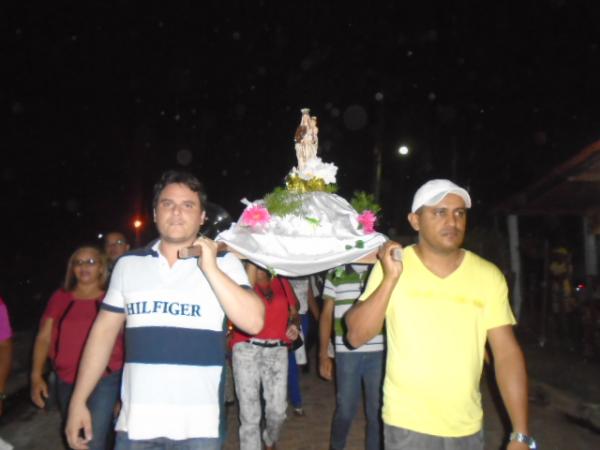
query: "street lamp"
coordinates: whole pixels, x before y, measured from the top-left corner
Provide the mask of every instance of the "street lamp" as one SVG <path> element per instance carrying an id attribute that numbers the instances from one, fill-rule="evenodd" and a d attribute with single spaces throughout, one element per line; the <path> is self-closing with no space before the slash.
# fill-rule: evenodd
<path id="1" fill-rule="evenodd" d="M 133 224 L 135 235 L 135 243 L 136 247 L 140 247 L 140 235 L 143 224 L 143 221 L 138 218 L 134 219 Z"/>
<path id="2" fill-rule="evenodd" d="M 374 197 L 376 202 L 380 202 L 382 177 L 383 156 L 382 152 L 381 147 L 377 145 L 374 149 L 375 165 L 374 188 Z M 405 145 L 401 145 L 397 150 L 397 154 L 402 157 L 408 156 L 410 152 L 409 147 Z"/>
<path id="3" fill-rule="evenodd" d="M 398 154 L 402 156 L 407 156 L 409 153 L 409 148 L 405 145 L 401 145 L 398 149 Z"/>

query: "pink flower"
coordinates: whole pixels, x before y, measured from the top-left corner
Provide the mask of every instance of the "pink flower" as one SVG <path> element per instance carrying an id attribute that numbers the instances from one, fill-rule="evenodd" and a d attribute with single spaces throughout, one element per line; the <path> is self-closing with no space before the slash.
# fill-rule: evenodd
<path id="1" fill-rule="evenodd" d="M 243 225 L 254 227 L 260 225 L 266 224 L 272 219 L 266 207 L 255 205 L 248 208 L 243 212 L 241 217 Z"/>
<path id="2" fill-rule="evenodd" d="M 359 215 L 357 219 L 359 223 L 360 223 L 365 234 L 373 233 L 375 231 L 374 227 L 377 217 L 373 212 L 369 210 L 365 210 L 362 214 Z"/>

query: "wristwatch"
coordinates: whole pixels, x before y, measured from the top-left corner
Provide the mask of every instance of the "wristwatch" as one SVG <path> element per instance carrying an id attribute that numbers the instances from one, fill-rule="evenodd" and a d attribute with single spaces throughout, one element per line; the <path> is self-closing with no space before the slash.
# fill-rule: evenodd
<path id="1" fill-rule="evenodd" d="M 509 437 L 509 441 L 514 441 L 524 443 L 528 445 L 529 449 L 537 449 L 537 446 L 535 441 L 533 437 L 524 434 L 519 432 L 512 432 Z"/>

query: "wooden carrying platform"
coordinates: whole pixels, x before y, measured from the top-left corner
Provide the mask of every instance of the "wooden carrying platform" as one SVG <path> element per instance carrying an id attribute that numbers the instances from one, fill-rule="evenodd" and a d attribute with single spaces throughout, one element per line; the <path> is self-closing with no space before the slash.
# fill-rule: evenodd
<path id="1" fill-rule="evenodd" d="M 202 253 L 202 248 L 199 246 L 190 246 L 179 250 L 178 254 L 179 258 L 184 259 L 195 257 L 201 257 Z M 377 251 L 373 251 L 359 260 L 352 262 L 359 264 L 375 264 L 377 261 Z M 247 259 L 245 256 L 231 249 L 223 242 L 218 242 L 218 251 L 228 251 L 236 255 L 241 259 Z M 397 261 L 402 261 L 402 250 L 398 248 L 393 250 L 392 258 Z"/>

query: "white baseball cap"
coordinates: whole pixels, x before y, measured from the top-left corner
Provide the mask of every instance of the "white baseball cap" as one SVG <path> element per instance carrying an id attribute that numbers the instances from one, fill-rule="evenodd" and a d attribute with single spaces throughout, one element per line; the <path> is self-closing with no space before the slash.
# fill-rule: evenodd
<path id="1" fill-rule="evenodd" d="M 455 194 L 463 198 L 466 208 L 470 208 L 472 204 L 469 193 L 465 189 L 446 179 L 435 179 L 427 182 L 418 189 L 414 196 L 411 211 L 414 213 L 423 206 L 432 206 L 438 204 L 447 194 Z"/>

